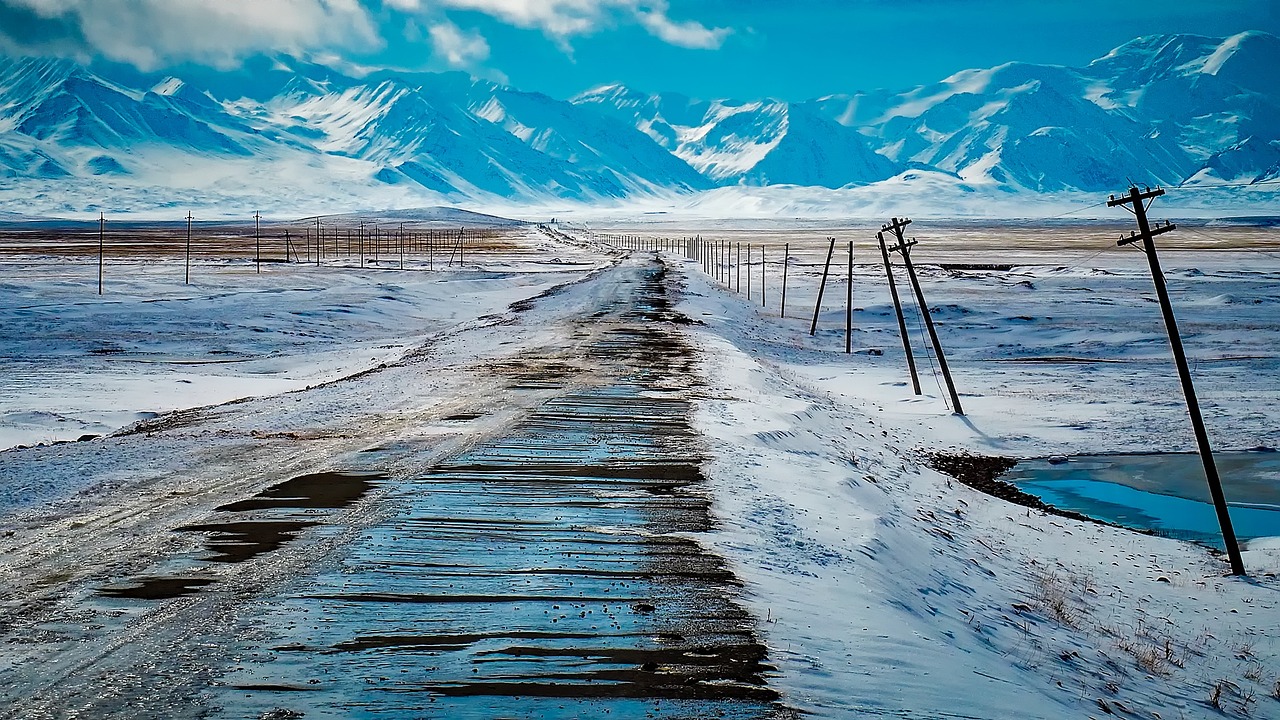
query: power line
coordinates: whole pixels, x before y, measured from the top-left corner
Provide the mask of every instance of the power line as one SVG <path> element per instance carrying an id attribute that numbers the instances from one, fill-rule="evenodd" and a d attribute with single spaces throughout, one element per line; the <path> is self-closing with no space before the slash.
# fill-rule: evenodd
<path id="1" fill-rule="evenodd" d="M 1166 191 L 1199 190 L 1208 190 L 1220 188 L 1245 187 L 1250 187 L 1262 185 L 1280 184 L 1280 178 L 1271 179 L 1248 182 L 1219 184 L 1211 185 L 1180 185 L 1166 188 Z"/>
<path id="2" fill-rule="evenodd" d="M 1220 243 L 1228 244 L 1230 241 L 1184 225 L 1179 227 L 1181 230 L 1197 234 Z M 1232 249 L 1254 252 L 1269 257 L 1280 259 L 1280 255 L 1255 248 L 1244 246 Z"/>

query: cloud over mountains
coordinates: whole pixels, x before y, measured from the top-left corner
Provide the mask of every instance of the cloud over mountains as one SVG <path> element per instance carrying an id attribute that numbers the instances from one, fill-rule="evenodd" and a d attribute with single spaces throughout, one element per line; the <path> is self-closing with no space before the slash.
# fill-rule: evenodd
<path id="1" fill-rule="evenodd" d="M 618 24 L 636 24 L 667 44 L 691 48 L 717 48 L 731 31 L 727 28 L 709 28 L 695 20 L 671 18 L 667 0 L 44 0 L 0 0 L 0 48 L 9 54 L 71 57 L 83 62 L 98 57 L 150 71 L 188 61 L 228 69 L 250 55 L 265 52 L 292 54 L 323 53 L 360 48 L 381 48 L 385 33 L 399 24 L 383 22 L 394 13 L 426 26 L 435 54 L 457 68 L 488 56 L 486 39 L 474 30 L 463 31 L 447 16 L 450 11 L 478 12 L 516 27 L 540 31 L 568 51 L 570 40 Z"/>

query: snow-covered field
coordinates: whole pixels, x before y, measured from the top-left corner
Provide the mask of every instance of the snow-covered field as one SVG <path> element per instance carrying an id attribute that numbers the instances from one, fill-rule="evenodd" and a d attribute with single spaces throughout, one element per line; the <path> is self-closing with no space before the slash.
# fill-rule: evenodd
<path id="1" fill-rule="evenodd" d="M 745 599 L 760 625 L 785 705 L 824 717 L 1280 717 L 1280 580 L 1280 541 L 1254 541 L 1244 555 L 1252 579 L 1225 578 L 1226 564 L 1199 546 L 1046 515 L 980 494 L 925 467 L 921 451 L 958 449 L 1020 457 L 1112 451 L 1191 449 L 1192 441 L 1142 256 L 1103 248 L 1111 228 L 919 227 L 916 260 L 968 416 L 950 415 L 916 333 L 924 396 L 912 396 L 881 265 L 864 226 L 706 227 L 669 222 L 609 229 L 669 237 L 697 235 L 768 246 L 765 307 L 703 274 L 695 262 L 665 253 L 705 384 L 696 395 L 695 426 L 703 435 L 718 531 L 697 537 L 723 554 L 746 584 Z M 590 314 L 608 294 L 615 273 L 651 259 L 645 252 L 620 261 L 583 231 L 577 245 L 530 231 L 523 241 L 540 252 L 517 260 L 491 257 L 449 273 L 276 266 L 259 276 L 245 263 L 201 266 L 191 287 L 167 264 L 111 267 L 109 293 L 98 299 L 93 268 L 83 262 L 28 257 L 3 265 L 4 445 L 105 433 L 151 414 L 260 394 L 261 400 L 156 418 L 150 432 L 0 453 L 4 606 L 8 640 L 40 638 L 44 646 L 7 643 L 0 672 L 31 681 L 23 662 L 48 662 L 50 646 L 63 657 L 48 677 L 74 680 L 76 663 L 110 667 L 93 649 L 91 630 L 68 630 L 95 583 L 130 575 L 172 552 L 176 540 L 164 531 L 286 471 L 352 466 L 395 474 L 411 448 L 418 463 L 456 451 L 517 418 L 531 401 L 502 396 L 486 368 L 569 344 L 558 319 Z M 1277 335 L 1280 331 L 1280 234 L 1267 230 L 1201 227 L 1199 245 L 1172 249 L 1163 258 L 1216 448 L 1280 445 Z M 853 353 L 844 354 L 844 241 L 857 240 Z M 817 335 L 807 333 L 828 233 L 840 238 Z M 97 621 L 139 644 L 160 622 L 136 612 Z M 778 318 L 782 242 L 792 243 L 786 318 Z M 446 422 L 447 415 L 482 407 L 492 414 L 466 429 Z M 1013 264 L 1010 270 L 941 270 L 936 262 Z M 381 364 L 387 369 L 352 381 L 337 381 Z M 509 304 L 575 281 L 519 308 Z M 181 617 L 181 599 L 155 614 Z M 373 442 L 388 450 L 385 456 L 359 453 Z"/>
<path id="2" fill-rule="evenodd" d="M 720 453 L 712 467 L 726 529 L 715 541 L 755 587 L 754 605 L 783 661 L 783 681 L 800 706 L 834 718 L 876 714 L 910 717 L 1084 717 L 1115 713 L 1167 717 L 1216 716 L 1215 690 L 1226 715 L 1279 715 L 1280 647 L 1269 637 L 1280 614 L 1276 597 L 1280 542 L 1258 539 L 1244 555 L 1257 582 L 1223 579 L 1227 566 L 1200 547 L 1066 520 L 993 500 L 924 467 L 919 450 L 961 449 L 1017 457 L 1123 451 L 1186 450 L 1194 447 L 1143 259 L 1114 254 L 1081 264 L 1023 265 L 1007 272 L 922 270 L 922 277 L 968 417 L 950 415 L 912 321 L 925 396 L 912 395 L 882 269 L 856 267 L 854 355 L 843 355 L 844 308 L 824 311 L 816 338 L 808 337 L 814 270 L 806 266 L 788 297 L 789 318 L 752 306 L 691 271 L 685 311 L 707 324 L 692 332 L 708 358 L 712 399 L 702 404 L 698 423 Z M 1222 449 L 1277 445 L 1276 311 L 1280 258 L 1251 251 L 1208 253 L 1172 253 L 1165 261 L 1215 445 Z M 846 288 L 838 281 L 826 289 L 833 307 L 843 303 Z M 966 256 L 968 262 L 1004 262 L 1000 254 Z"/>
<path id="3" fill-rule="evenodd" d="M 581 276 L 599 263 L 601 258 L 564 245 L 551 246 L 536 231 L 527 231 L 519 252 L 486 255 L 477 261 L 428 271 L 426 258 L 410 256 L 404 270 L 396 263 L 360 269 L 344 258 L 323 265 L 267 263 L 259 274 L 251 260 L 196 261 L 186 285 L 182 258 L 114 259 L 105 267 L 105 294 L 97 295 L 97 258 L 20 255 L 0 260 L 0 449 L 75 440 L 86 435 L 101 435 L 179 409 L 218 404 L 247 397 L 280 394 L 340 379 L 396 360 L 425 343 L 473 325 L 504 310 L 511 303 Z"/>

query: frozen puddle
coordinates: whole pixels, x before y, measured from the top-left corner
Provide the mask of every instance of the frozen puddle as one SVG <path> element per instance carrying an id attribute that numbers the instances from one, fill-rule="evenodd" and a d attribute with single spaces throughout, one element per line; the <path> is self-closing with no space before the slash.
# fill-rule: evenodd
<path id="1" fill-rule="evenodd" d="M 506 367 L 512 393 L 568 388 L 507 432 L 396 486 L 390 500 L 401 509 L 393 520 L 368 529 L 325 573 L 297 581 L 288 593 L 245 614 L 246 656 L 212 700 L 225 717 L 304 717 L 757 718 L 787 714 L 766 682 L 771 670 L 749 614 L 736 601 L 740 584 L 721 560 L 688 536 L 711 528 L 709 501 L 703 493 L 696 437 L 688 424 L 691 360 L 671 326 L 659 267 L 633 273 L 610 310 L 583 322 L 595 326 L 585 365 L 595 373 L 553 364 Z"/>
<path id="2" fill-rule="evenodd" d="M 1058 508 L 1075 511 L 1114 524 L 1223 548 L 1220 531 L 1198 455 L 1179 453 L 1079 456 L 1055 463 L 1041 459 L 1020 462 L 1000 478 Z M 1272 452 L 1223 452 L 1214 455 L 1224 488 L 1234 529 L 1240 541 L 1280 535 L 1280 454 Z"/>

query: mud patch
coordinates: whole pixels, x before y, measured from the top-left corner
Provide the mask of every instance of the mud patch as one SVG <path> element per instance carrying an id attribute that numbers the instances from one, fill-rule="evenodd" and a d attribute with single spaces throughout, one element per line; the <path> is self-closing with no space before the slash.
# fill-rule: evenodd
<path id="1" fill-rule="evenodd" d="M 296 538 L 299 533 L 306 529 L 321 524 L 313 521 L 271 520 L 204 524 L 185 526 L 176 529 L 180 532 L 210 533 L 210 537 L 206 542 L 207 549 L 214 553 L 208 560 L 224 563 L 242 563 L 278 549 L 286 543 Z"/>
<path id="2" fill-rule="evenodd" d="M 98 595 L 103 597 L 151 600 L 168 599 L 193 594 L 201 588 L 216 582 L 211 578 L 180 577 L 138 578 L 129 587 L 105 588 L 98 591 Z"/>
<path id="3" fill-rule="evenodd" d="M 1060 509 L 1044 502 L 1040 498 L 1022 491 L 1015 486 L 998 478 L 1016 465 L 1018 461 L 1012 458 L 961 453 L 939 453 L 926 451 L 921 453 L 924 464 L 933 469 L 948 475 L 968 486 L 999 499 L 1058 516 L 1106 525 L 1111 525 L 1074 511 Z"/>
<path id="4" fill-rule="evenodd" d="M 215 510 L 226 512 L 239 512 L 275 508 L 319 508 L 332 509 L 348 507 L 363 498 L 373 487 L 376 481 L 385 480 L 385 476 L 369 473 L 326 472 L 314 474 L 303 475 L 267 488 L 251 499 L 220 506 Z"/>
<path id="5" fill-rule="evenodd" d="M 333 471 L 299 476 L 271 486 L 248 499 L 215 507 L 215 517 L 230 515 L 238 519 L 194 524 L 174 528 L 176 532 L 205 534 L 204 554 L 199 561 L 233 564 L 244 563 L 277 550 L 298 538 L 304 531 L 323 524 L 324 516 L 317 511 L 344 509 L 362 500 L 385 476 L 374 473 L 358 473 Z M 163 599 L 192 594 L 214 581 L 208 579 L 157 575 L 135 579 L 132 586 L 121 588 L 105 588 L 99 591 L 101 596 L 149 600 Z"/>

